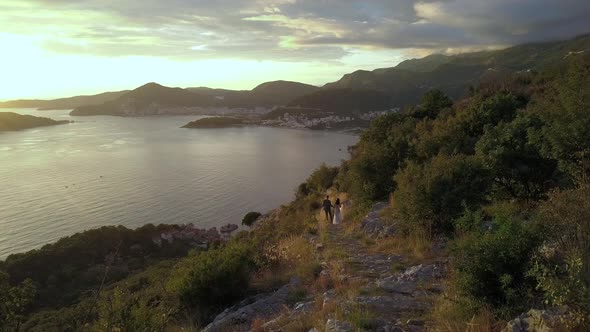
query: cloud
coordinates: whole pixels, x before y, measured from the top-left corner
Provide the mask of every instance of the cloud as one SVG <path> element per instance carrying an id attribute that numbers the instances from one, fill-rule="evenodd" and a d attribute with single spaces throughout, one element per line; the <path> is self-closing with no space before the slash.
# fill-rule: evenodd
<path id="1" fill-rule="evenodd" d="M 347 0 L 163 0 L 102 1 L 96 0 L 4 0 L 0 6 L 0 24 L 5 32 L 39 37 L 38 42 L 45 50 L 56 53 L 85 54 L 104 56 L 152 56 L 188 60 L 219 58 L 234 58 L 256 60 L 297 61 L 336 61 L 350 55 L 354 49 L 375 50 L 405 50 L 419 54 L 444 50 L 470 50 L 494 48 L 518 43 L 565 38 L 589 32 L 590 2 L 586 0 L 448 0 L 442 1 L 386 0 L 359 1 Z"/>

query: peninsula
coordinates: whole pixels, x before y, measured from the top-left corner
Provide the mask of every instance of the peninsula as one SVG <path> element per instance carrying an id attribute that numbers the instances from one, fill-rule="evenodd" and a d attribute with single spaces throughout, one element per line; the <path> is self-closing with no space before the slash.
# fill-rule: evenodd
<path id="1" fill-rule="evenodd" d="M 66 120 L 58 121 L 43 117 L 37 117 L 29 115 L 23 115 L 12 112 L 0 112 L 0 132 L 7 131 L 14 131 L 28 129 L 37 127 L 48 126 L 70 123 L 71 122 Z"/>

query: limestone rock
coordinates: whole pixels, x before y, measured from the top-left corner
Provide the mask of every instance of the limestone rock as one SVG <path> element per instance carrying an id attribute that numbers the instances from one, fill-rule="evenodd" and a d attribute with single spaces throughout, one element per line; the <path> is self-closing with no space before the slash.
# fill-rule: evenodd
<path id="1" fill-rule="evenodd" d="M 395 228 L 391 225 L 386 225 L 382 220 L 380 216 L 381 211 L 388 206 L 388 202 L 381 202 L 375 204 L 371 210 L 367 215 L 361 222 L 361 230 L 367 235 L 374 238 L 385 238 L 390 236 L 395 233 Z"/>
<path id="2" fill-rule="evenodd" d="M 544 310 L 532 309 L 509 322 L 506 327 L 501 331 L 505 332 L 547 332 L 560 331 L 564 330 L 562 321 L 567 318 L 567 307 L 560 307 Z"/>
<path id="3" fill-rule="evenodd" d="M 204 332 L 209 332 L 233 330 L 240 330 L 244 326 L 249 326 L 254 319 L 259 318 L 270 318 L 277 314 L 283 309 L 291 290 L 299 284 L 299 279 L 293 278 L 290 283 L 282 287 L 275 292 L 267 296 L 257 296 L 256 298 L 245 301 L 234 307 L 227 309 L 216 317 L 211 323 L 202 330 Z"/>
<path id="4" fill-rule="evenodd" d="M 354 328 L 352 324 L 348 322 L 335 320 L 333 319 L 328 319 L 326 323 L 326 327 L 325 328 L 326 332 L 355 332 Z"/>

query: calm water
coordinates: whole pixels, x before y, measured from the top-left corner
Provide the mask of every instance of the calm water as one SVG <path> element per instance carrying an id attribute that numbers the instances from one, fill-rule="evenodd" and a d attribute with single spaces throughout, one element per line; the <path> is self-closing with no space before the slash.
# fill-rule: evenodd
<path id="1" fill-rule="evenodd" d="M 334 164 L 347 157 L 346 148 L 358 141 L 356 136 L 334 133 L 256 127 L 223 129 L 181 129 L 180 126 L 199 117 L 188 116 L 134 118 L 106 117 L 69 117 L 68 111 L 41 111 L 19 109 L 10 111 L 60 119 L 73 119 L 78 123 L 0 134 L 0 259 L 9 254 L 29 250 L 80 231 L 105 225 L 122 225 L 133 228 L 148 223 L 194 223 L 204 227 L 217 226 L 228 222 L 239 223 L 244 214 L 252 210 L 264 212 L 292 199 L 295 187 L 323 162 Z"/>

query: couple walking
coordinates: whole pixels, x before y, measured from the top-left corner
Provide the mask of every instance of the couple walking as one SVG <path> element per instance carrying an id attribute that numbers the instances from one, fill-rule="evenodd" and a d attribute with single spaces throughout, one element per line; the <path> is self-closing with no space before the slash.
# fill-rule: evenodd
<path id="1" fill-rule="evenodd" d="M 337 198 L 335 204 L 333 205 L 329 198 L 329 196 L 326 196 L 326 198 L 323 202 L 323 207 L 326 217 L 327 220 L 332 222 L 334 224 L 340 224 L 342 221 L 342 215 L 341 210 L 342 206 L 339 198 Z M 332 207 L 333 209 L 333 214 L 332 211 Z"/>

